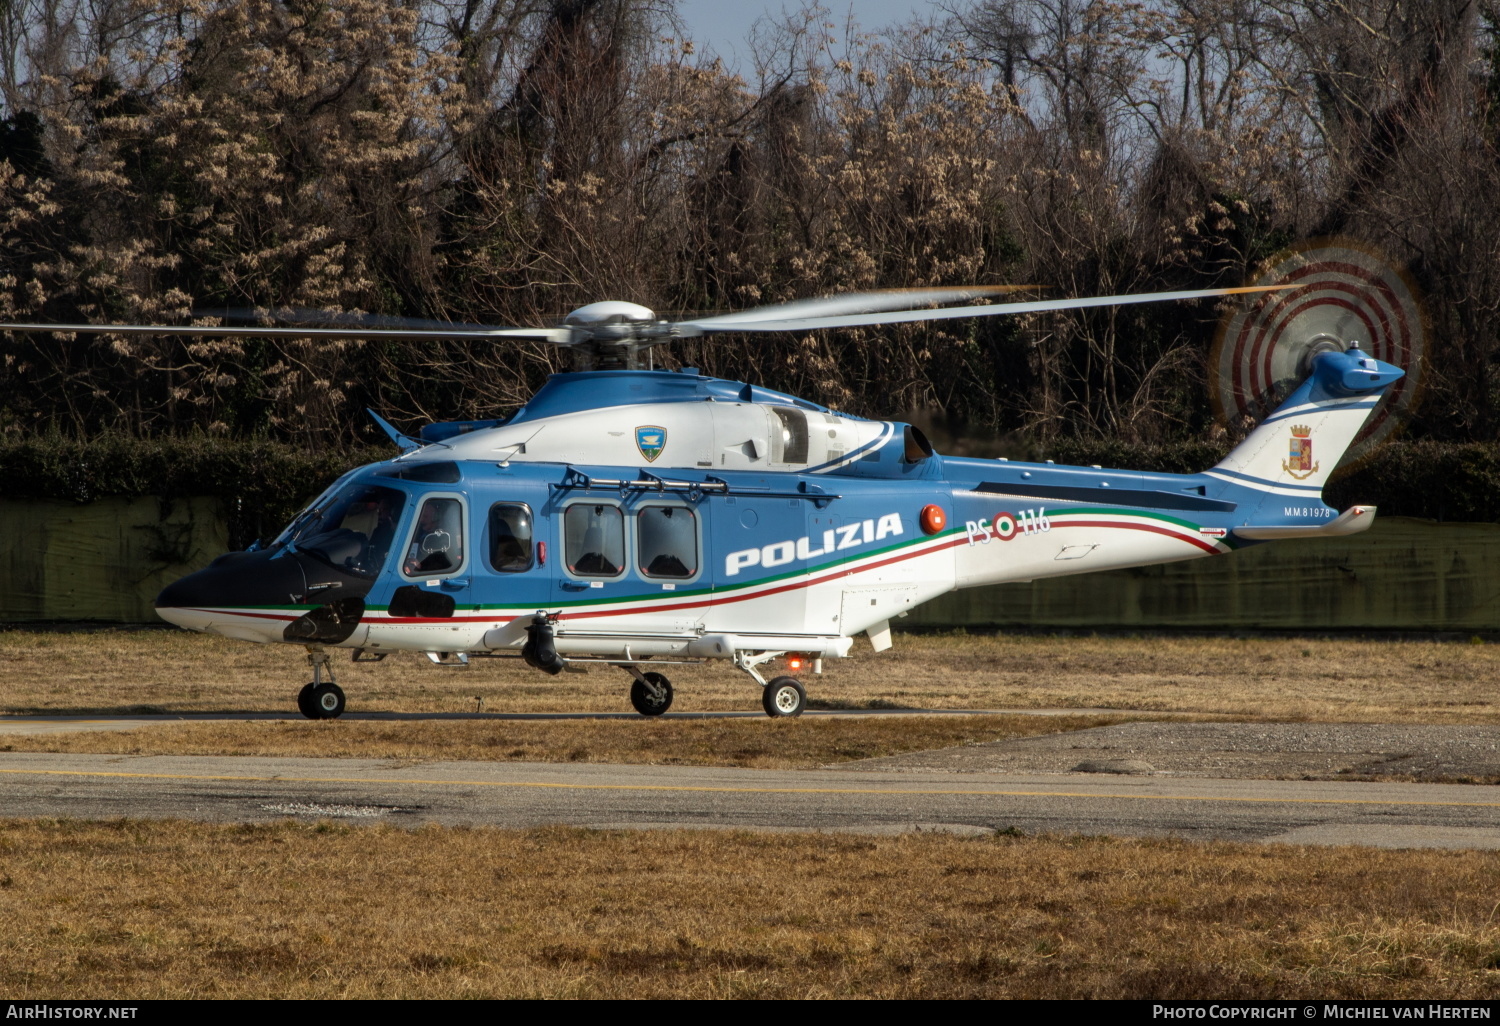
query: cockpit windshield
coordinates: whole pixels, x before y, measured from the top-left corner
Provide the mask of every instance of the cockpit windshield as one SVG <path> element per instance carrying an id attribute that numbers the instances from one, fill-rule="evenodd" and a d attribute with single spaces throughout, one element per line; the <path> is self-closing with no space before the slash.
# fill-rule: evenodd
<path id="1" fill-rule="evenodd" d="M 380 486 L 356 483 L 348 485 L 310 507 L 295 519 L 278 540 L 280 544 L 292 543 L 298 552 L 305 553 L 341 571 L 368 578 L 376 576 L 386 561 L 406 499 L 403 492 Z"/>

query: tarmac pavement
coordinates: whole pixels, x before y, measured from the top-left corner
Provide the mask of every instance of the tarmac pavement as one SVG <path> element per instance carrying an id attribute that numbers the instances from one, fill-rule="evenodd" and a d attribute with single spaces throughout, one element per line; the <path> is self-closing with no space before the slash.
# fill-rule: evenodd
<path id="1" fill-rule="evenodd" d="M 0 815 L 97 818 L 166 817 L 239 822 L 293 817 L 371 823 L 474 825 L 514 827 L 561 824 L 598 828 L 680 827 L 889 832 L 932 830 L 977 834 L 1008 830 L 1318 844 L 1500 849 L 1500 788 L 1482 785 L 1281 780 L 1086 773 L 1055 774 L 851 769 L 784 771 L 626 765 L 451 762 L 408 764 L 384 760 L 0 753 Z"/>

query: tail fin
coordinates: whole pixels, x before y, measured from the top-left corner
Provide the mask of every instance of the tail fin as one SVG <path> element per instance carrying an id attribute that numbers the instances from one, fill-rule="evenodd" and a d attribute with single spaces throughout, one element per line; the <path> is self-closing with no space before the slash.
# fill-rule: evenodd
<path id="1" fill-rule="evenodd" d="M 1322 487 L 1378 403 L 1385 390 L 1405 375 L 1402 369 L 1367 356 L 1353 343 L 1346 352 L 1324 352 L 1313 358 L 1310 377 L 1218 465 L 1207 472 L 1214 476 L 1281 496 L 1320 499 Z"/>

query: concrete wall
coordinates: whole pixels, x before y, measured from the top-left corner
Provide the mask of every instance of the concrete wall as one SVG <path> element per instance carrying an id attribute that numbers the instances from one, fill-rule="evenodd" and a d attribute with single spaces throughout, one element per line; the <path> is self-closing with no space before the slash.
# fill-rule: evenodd
<path id="1" fill-rule="evenodd" d="M 1000 627 L 1041 626 L 1055 627 L 1328 630 L 1500 631 L 1500 523 L 1442 523 L 1402 518 L 1379 518 L 1367 532 L 1341 539 L 1287 541 L 1260 545 L 1230 555 L 1135 569 L 954 592 L 915 610 L 901 625 Z"/>
<path id="2" fill-rule="evenodd" d="M 1229 555 L 1173 564 L 950 593 L 914 611 L 902 626 L 1347 630 L 1500 631 L 1500 524 L 1443 523 L 1382 517 L 1365 533 L 1340 540 L 1274 542 Z M 228 547 L 221 502 L 210 498 L 171 501 L 147 499 L 106 499 L 89 505 L 0 499 L 0 622 L 75 620 L 155 622 L 151 601 L 164 584 L 204 565 Z"/>
<path id="3" fill-rule="evenodd" d="M 221 501 L 208 498 L 176 500 L 110 498 L 86 505 L 56 502 L 0 500 L 0 621 L 100 620 L 118 622 L 156 622 L 152 601 L 165 584 L 201 567 L 228 547 Z"/>

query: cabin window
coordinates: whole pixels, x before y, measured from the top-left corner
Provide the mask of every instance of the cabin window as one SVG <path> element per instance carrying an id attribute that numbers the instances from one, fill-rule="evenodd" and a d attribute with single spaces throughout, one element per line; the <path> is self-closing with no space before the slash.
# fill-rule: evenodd
<path id="1" fill-rule="evenodd" d="M 775 419 L 772 428 L 772 461 L 781 463 L 806 464 L 808 457 L 808 444 L 809 436 L 806 415 L 803 411 L 789 407 L 773 406 L 769 408 Z"/>
<path id="2" fill-rule="evenodd" d="M 623 515 L 618 507 L 602 504 L 579 503 L 569 506 L 564 513 L 565 557 L 568 569 L 576 576 L 615 577 L 622 573 L 625 564 Z"/>
<path id="3" fill-rule="evenodd" d="M 531 511 L 527 505 L 515 503 L 498 503 L 491 507 L 489 518 L 489 558 L 491 567 L 498 572 L 522 572 L 532 567 L 532 539 L 533 533 Z"/>
<path id="4" fill-rule="evenodd" d="M 698 550 L 696 517 L 692 510 L 678 506 L 647 506 L 638 510 L 636 517 L 638 536 L 638 566 L 643 576 L 661 578 L 691 578 L 698 572 Z"/>
<path id="5" fill-rule="evenodd" d="M 360 577 L 374 577 L 384 565 L 395 537 L 395 531 L 406 501 L 405 495 L 393 489 L 363 484 L 352 484 L 310 507 L 284 532 L 283 539 L 294 544 L 297 550 L 333 567 Z"/>
<path id="6" fill-rule="evenodd" d="M 458 498 L 434 497 L 423 502 L 402 567 L 407 576 L 450 573 L 458 570 L 463 564 L 463 519 L 461 502 Z"/>

